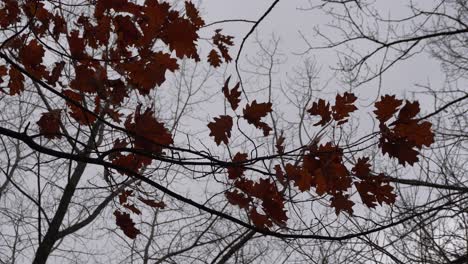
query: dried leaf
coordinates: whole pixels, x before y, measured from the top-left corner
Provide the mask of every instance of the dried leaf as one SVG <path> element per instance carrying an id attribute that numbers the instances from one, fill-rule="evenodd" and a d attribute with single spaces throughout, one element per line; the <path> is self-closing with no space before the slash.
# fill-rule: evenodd
<path id="1" fill-rule="evenodd" d="M 345 92 L 343 96 L 337 94 L 335 104 L 336 105 L 332 106 L 333 114 L 332 114 L 335 121 L 338 121 L 337 125 L 340 125 L 347 122 L 347 117 L 349 117 L 349 113 L 353 112 L 358 109 L 354 106 L 354 102 L 355 102 L 357 98 L 353 93 L 349 93 Z"/>
<path id="2" fill-rule="evenodd" d="M 282 154 L 284 154 L 285 147 L 284 144 L 285 139 L 283 135 L 283 132 L 281 132 L 281 133 L 277 140 L 276 141 L 275 148 L 276 146 L 277 153 L 281 155 Z"/>
<path id="3" fill-rule="evenodd" d="M 313 103 L 312 106 L 307 112 L 312 115 L 317 115 L 321 117 L 320 121 L 314 124 L 314 126 L 319 126 L 317 125 L 325 126 L 331 119 L 332 112 L 331 112 L 329 103 L 321 99 L 319 99 L 318 103 L 316 102 Z"/>
<path id="4" fill-rule="evenodd" d="M 116 218 L 116 225 L 123 231 L 125 235 L 132 239 L 135 239 L 137 235 L 141 233 L 136 227 L 135 229 L 135 224 L 128 213 L 123 213 L 117 210 L 115 212 L 114 210 L 114 215 Z"/>
<path id="5" fill-rule="evenodd" d="M 133 191 L 128 189 L 123 191 L 119 194 L 119 203 L 122 205 L 126 203 L 127 203 L 127 201 L 128 197 L 133 196 Z"/>
<path id="6" fill-rule="evenodd" d="M 61 110 L 53 110 L 42 114 L 41 118 L 37 122 L 41 134 L 48 139 L 61 138 L 60 129 L 60 120 Z"/>
<path id="7" fill-rule="evenodd" d="M 10 89 L 10 95 L 12 95 L 21 94 L 22 91 L 24 91 L 24 77 L 22 73 L 20 71 L 13 67 L 11 67 L 9 71 L 10 80 L 8 85 Z"/>
<path id="8" fill-rule="evenodd" d="M 272 104 L 271 102 L 265 103 L 257 103 L 255 99 L 251 104 L 247 104 L 243 111 L 243 115 L 244 119 L 246 119 L 249 124 L 253 124 L 256 127 L 263 130 L 263 132 L 264 136 L 268 136 L 270 131 L 272 130 L 267 124 L 261 121 L 262 118 L 272 111 Z"/>
<path id="9" fill-rule="evenodd" d="M 222 89 L 224 95 L 230 104 L 232 109 L 235 111 L 237 108 L 241 100 L 240 98 L 241 94 L 242 93 L 238 90 L 239 88 L 240 83 L 238 82 L 230 91 L 228 87 L 231 76 L 226 81 Z"/>
<path id="10" fill-rule="evenodd" d="M 134 138 L 134 147 L 138 149 L 142 149 L 147 151 L 151 151 L 156 153 L 160 153 L 165 145 L 166 146 L 173 144 L 173 139 L 171 134 L 167 128 L 165 128 L 164 123 L 160 122 L 154 117 L 154 113 L 151 108 L 147 108 L 144 113 L 140 113 L 141 105 L 138 105 L 134 115 L 128 116 L 125 124 L 125 128 L 133 134 L 130 136 Z"/>
<path id="11" fill-rule="evenodd" d="M 388 120 L 397 112 L 398 108 L 402 103 L 402 100 L 399 100 L 395 99 L 395 95 L 392 96 L 388 95 L 384 95 L 386 96 L 381 96 L 381 97 L 380 101 L 379 101 L 374 104 L 376 108 L 377 109 L 373 112 L 376 114 L 377 118 L 381 123 L 385 123 Z"/>
<path id="12" fill-rule="evenodd" d="M 212 66 L 216 68 L 220 66 L 222 62 L 221 59 L 221 58 L 217 52 L 213 49 L 212 49 L 209 54 L 208 57 L 208 61 L 210 64 Z"/>
<path id="13" fill-rule="evenodd" d="M 214 118 L 214 122 L 211 122 L 207 125 L 211 132 L 209 136 L 214 136 L 214 139 L 217 145 L 220 145 L 222 141 L 223 142 L 228 145 L 229 139 L 231 136 L 231 130 L 233 125 L 233 121 L 231 116 L 227 115 L 222 115 Z"/>
<path id="14" fill-rule="evenodd" d="M 353 210 L 352 208 L 354 204 L 354 202 L 350 200 L 349 199 L 349 195 L 343 195 L 343 194 L 339 192 L 335 194 L 334 194 L 332 198 L 330 199 L 331 203 L 331 206 L 335 208 L 335 212 L 338 216 L 341 211 L 345 211 L 351 215 L 353 214 Z"/>

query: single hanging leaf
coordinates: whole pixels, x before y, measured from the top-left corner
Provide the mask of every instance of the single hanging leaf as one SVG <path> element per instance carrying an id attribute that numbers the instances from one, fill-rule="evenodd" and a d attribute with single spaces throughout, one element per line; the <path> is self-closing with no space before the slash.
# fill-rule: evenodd
<path id="1" fill-rule="evenodd" d="M 385 123 L 388 120 L 397 112 L 398 108 L 402 103 L 402 100 L 399 100 L 395 99 L 395 95 L 392 96 L 388 95 L 384 95 L 383 97 L 382 95 L 380 100 L 374 104 L 376 108 L 377 109 L 373 112 L 376 114 L 377 118 L 381 123 Z"/>
<path id="2" fill-rule="evenodd" d="M 10 80 L 8 85 L 10 89 L 10 95 L 12 95 L 21 94 L 22 91 L 24 91 L 24 77 L 22 73 L 20 71 L 13 67 L 11 67 L 9 71 Z"/>
<path id="3" fill-rule="evenodd" d="M 48 139 L 61 138 L 60 131 L 60 114 L 61 110 L 53 110 L 49 112 L 43 113 L 42 114 L 41 118 L 37 122 L 41 134 Z"/>
<path id="4" fill-rule="evenodd" d="M 212 49 L 209 54 L 208 57 L 208 61 L 210 64 L 212 66 L 216 68 L 220 66 L 222 61 L 218 53 L 213 49 Z"/>
<path id="5" fill-rule="evenodd" d="M 127 201 L 128 197 L 133 196 L 133 192 L 134 191 L 130 190 L 127 189 L 123 191 L 119 194 L 118 198 L 119 196 L 119 203 L 122 205 L 126 203 L 127 203 Z"/>
<path id="6" fill-rule="evenodd" d="M 336 124 L 340 125 L 347 122 L 347 118 L 351 112 L 353 112 L 358 109 L 356 108 L 354 104 L 357 98 L 353 93 L 349 93 L 345 92 L 343 96 L 337 94 L 336 99 L 335 105 L 332 107 L 334 120 L 339 122 Z"/>
<path id="7" fill-rule="evenodd" d="M 66 34 L 67 32 L 67 25 L 65 19 L 58 13 L 56 13 L 52 18 L 52 19 L 54 26 L 52 31 L 52 35 L 55 40 L 58 40 L 61 33 L 62 34 Z"/>
<path id="8" fill-rule="evenodd" d="M 369 158 L 367 157 L 363 157 L 365 158 L 358 158 L 358 160 L 357 162 L 352 169 L 352 171 L 358 178 L 362 178 L 367 176 L 369 175 L 371 171 L 370 169 L 371 165 L 367 162 L 369 162 Z"/>
<path id="9" fill-rule="evenodd" d="M 412 120 L 404 123 L 397 122 L 394 129 L 396 135 L 406 138 L 413 145 L 421 150 L 424 145 L 428 147 L 434 142 L 434 134 L 431 129 L 432 124 L 428 121 L 420 123 L 416 120 Z"/>
<path id="10" fill-rule="evenodd" d="M 294 185 L 297 186 L 300 191 L 303 192 L 310 190 L 311 186 L 312 186 L 313 180 L 312 176 L 305 170 L 297 166 L 291 165 L 293 164 L 288 163 L 285 167 L 285 171 L 287 176 L 287 179 L 294 181 Z"/>
<path id="11" fill-rule="evenodd" d="M 152 160 L 152 159 L 146 156 L 130 153 L 132 154 L 124 155 L 116 155 L 112 159 L 112 164 L 126 169 L 132 171 L 136 173 L 144 166 L 147 166 L 151 164 Z M 131 176 L 133 175 L 123 170 L 119 170 L 120 173 L 126 175 Z"/>
<path id="12" fill-rule="evenodd" d="M 136 87 L 140 94 L 144 95 L 148 95 L 151 90 L 157 86 L 161 86 L 165 82 L 166 78 L 165 75 L 167 71 L 173 72 L 179 68 L 179 66 L 176 59 L 171 58 L 170 54 L 162 52 L 156 52 L 149 55 L 150 62 L 142 61 L 143 60 L 132 62 L 126 63 L 121 66 L 123 70 L 127 71 L 128 77 L 128 81 Z"/>
<path id="13" fill-rule="evenodd" d="M 325 126 L 331 119 L 332 112 L 331 112 L 329 103 L 321 99 L 319 99 L 319 101 L 313 103 L 311 108 L 306 111 L 311 115 L 317 115 L 321 117 L 320 121 L 314 124 L 314 126 L 319 126 L 317 125 Z"/>
<path id="14" fill-rule="evenodd" d="M 419 160 L 418 158 L 419 152 L 413 148 L 422 149 L 423 146 L 430 146 L 434 141 L 434 134 L 431 129 L 432 124 L 426 121 L 421 123 L 416 117 L 420 110 L 418 101 L 412 102 L 406 101 L 404 106 L 400 110 L 398 116 L 394 122 L 387 126 L 382 122 L 386 121 L 394 115 L 402 101 L 394 99 L 394 96 L 384 96 L 381 101 L 376 103 L 377 110 L 375 112 L 381 122 L 379 127 L 381 134 L 379 141 L 379 146 L 382 150 L 383 154 L 387 154 L 393 158 L 397 158 L 400 164 L 404 166 L 407 164 L 412 165 Z M 386 101 L 388 109 L 384 108 Z"/>
<path id="15" fill-rule="evenodd" d="M 379 146 L 382 150 L 382 154 L 387 154 L 393 158 L 397 158 L 400 165 L 406 166 L 406 162 L 407 163 L 412 166 L 415 163 L 419 161 L 418 155 L 419 153 L 418 151 L 413 149 L 413 145 L 405 139 L 401 138 L 393 139 L 389 137 L 382 137 L 379 142 Z"/>
<path id="16" fill-rule="evenodd" d="M 100 72 L 104 72 L 104 70 L 98 70 L 96 71 L 92 68 L 85 65 L 77 65 L 75 68 L 75 77 L 70 83 L 70 87 L 75 90 L 85 93 L 95 93 L 99 91 L 103 90 L 103 81 L 108 78 L 105 76 L 100 76 Z"/>
<path id="17" fill-rule="evenodd" d="M 209 136 L 214 136 L 214 139 L 217 145 L 220 145 L 222 141 L 223 142 L 228 145 L 229 139 L 231 136 L 231 130 L 233 125 L 233 121 L 231 116 L 226 115 L 222 115 L 214 118 L 214 122 L 211 122 L 207 125 L 211 132 Z"/>
<path id="18" fill-rule="evenodd" d="M 375 208 L 377 204 L 383 205 L 383 203 L 392 204 L 395 202 L 396 195 L 393 192 L 393 187 L 389 185 L 389 181 L 385 178 L 383 174 L 376 175 L 372 175 L 370 169 L 369 158 L 365 157 L 366 158 L 359 158 L 357 162 L 352 169 L 352 171 L 360 181 L 357 181 L 354 183 L 363 203 L 370 208 Z"/>
<path id="19" fill-rule="evenodd" d="M 247 104 L 243 111 L 244 116 L 243 114 L 244 119 L 246 119 L 249 124 L 253 124 L 256 127 L 263 130 L 263 132 L 264 136 L 268 136 L 270 131 L 272 130 L 267 124 L 261 121 L 262 118 L 272 111 L 272 104 L 271 102 L 265 103 L 257 103 L 255 99 L 251 104 Z"/>
<path id="20" fill-rule="evenodd" d="M 125 123 L 125 128 L 133 133 L 134 141 L 135 148 L 153 152 L 158 153 L 162 152 L 163 147 L 173 144 L 173 139 L 171 134 L 167 128 L 165 128 L 164 123 L 160 122 L 154 117 L 154 113 L 151 108 L 147 108 L 144 113 L 140 113 L 141 105 L 138 105 L 134 115 L 131 115 L 129 115 Z M 132 116 L 134 117 L 132 122 Z"/>
<path id="21" fill-rule="evenodd" d="M 354 204 L 354 202 L 349 199 L 349 195 L 344 195 L 340 192 L 334 194 L 332 198 L 330 199 L 331 203 L 331 207 L 335 207 L 335 212 L 337 216 L 339 215 L 341 211 L 345 211 L 351 215 L 353 214 L 353 210 L 352 208 Z"/>
<path id="22" fill-rule="evenodd" d="M 283 131 L 281 131 L 281 133 L 279 137 L 277 138 L 275 146 L 278 154 L 284 154 L 285 147 L 284 144 L 285 139 L 283 135 Z"/>
<path id="23" fill-rule="evenodd" d="M 34 68 L 41 64 L 42 64 L 45 52 L 44 48 L 40 45 L 36 39 L 32 39 L 26 46 L 22 47 L 20 51 L 19 52 L 19 56 L 21 60 L 21 61 L 25 67 Z"/>
<path id="24" fill-rule="evenodd" d="M 393 191 L 393 187 L 389 185 L 389 183 L 382 174 L 376 176 L 374 175 L 369 175 L 361 179 L 363 180 L 355 183 L 356 189 L 357 189 L 364 204 L 370 208 L 375 208 L 377 204 L 383 205 L 383 203 L 392 204 L 395 202 L 396 196 Z"/>
<path id="25" fill-rule="evenodd" d="M 132 239 L 135 239 L 137 235 L 141 233 L 136 227 L 135 229 L 135 224 L 128 213 L 123 213 L 117 210 L 115 212 L 114 210 L 114 215 L 116 218 L 116 223 L 119 228 L 123 231 L 125 235 Z"/>
<path id="26" fill-rule="evenodd" d="M 226 81 L 222 89 L 224 95 L 230 104 L 232 109 L 235 111 L 237 108 L 241 100 L 240 98 L 241 94 L 241 92 L 237 89 L 239 89 L 240 83 L 238 82 L 230 91 L 228 87 L 231 76 Z"/>
<path id="27" fill-rule="evenodd" d="M 125 48 L 134 44 L 136 44 L 141 37 L 141 33 L 140 32 L 133 21 L 133 19 L 129 16 L 117 15 L 113 20 L 113 24 L 118 37 L 117 39 L 117 43 L 121 48 Z"/>
<path id="28" fill-rule="evenodd" d="M 70 53 L 73 58 L 78 60 L 85 59 L 89 57 L 86 53 L 86 44 L 85 39 L 79 36 L 79 34 L 80 34 L 78 30 L 73 30 L 67 38 L 69 46 Z"/>
<path id="29" fill-rule="evenodd" d="M 276 178 L 278 179 L 281 184 L 285 185 L 286 183 L 285 175 L 280 165 L 278 164 L 277 164 L 274 166 Z"/>
<path id="30" fill-rule="evenodd" d="M 162 39 L 169 47 L 171 51 L 175 51 L 178 58 L 183 58 L 184 56 L 195 59 L 197 61 L 199 61 L 199 57 L 197 52 L 196 43 L 199 37 L 197 32 L 198 28 L 189 20 L 179 17 L 168 24 L 164 32 Z"/>

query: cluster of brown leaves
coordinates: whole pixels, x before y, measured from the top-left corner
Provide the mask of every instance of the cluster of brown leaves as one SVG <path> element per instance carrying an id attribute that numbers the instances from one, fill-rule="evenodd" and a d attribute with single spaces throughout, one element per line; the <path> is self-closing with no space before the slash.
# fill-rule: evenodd
<path id="1" fill-rule="evenodd" d="M 226 191 L 225 195 L 230 203 L 248 211 L 251 220 L 258 228 L 267 228 L 275 224 L 280 226 L 285 225 L 288 219 L 285 208 L 284 190 L 293 185 L 301 192 L 309 192 L 313 189 L 318 196 L 330 197 L 330 206 L 334 208 L 337 215 L 344 211 L 352 215 L 354 203 L 351 198 L 353 187 L 357 190 L 363 203 L 370 208 L 374 208 L 378 204 L 394 204 L 396 196 L 385 175 L 372 173 L 368 157 L 359 158 L 350 171 L 345 165 L 343 157 L 343 149 L 334 145 L 330 142 L 320 145 L 316 141 L 308 146 L 299 163 L 287 163 L 283 166 L 279 164 L 274 166 L 277 183 L 267 179 L 260 179 L 257 183 L 245 177 L 244 173 L 248 170 L 248 165 L 256 161 L 249 160 L 247 154 L 237 153 L 232 160 L 232 165 L 227 168 L 228 176 L 235 190 Z M 414 118 L 419 112 L 419 106 L 417 102 L 406 102 L 405 106 L 401 108 L 395 121 L 389 125 L 385 125 L 397 112 L 402 101 L 387 95 L 382 97 L 381 101 L 375 103 L 375 113 L 380 123 L 381 134 L 380 145 L 384 154 L 388 153 L 392 157 L 397 158 L 401 164 L 408 161 L 411 165 L 416 161 L 418 152 L 411 149 L 415 147 L 421 149 L 423 145 L 428 146 L 433 142 L 433 134 L 430 129 L 430 122 L 421 122 Z M 312 104 L 308 112 L 312 115 L 318 115 L 322 119 L 314 125 L 326 125 L 333 120 L 339 125 L 347 122 L 350 113 L 358 109 L 354 104 L 357 98 L 350 92 L 343 95 L 337 94 L 335 105 L 330 107 L 330 103 L 320 99 Z M 250 123 L 260 127 L 260 120 L 271 107 L 264 104 L 259 108 L 254 100 L 251 105 L 256 107 L 256 111 L 249 113 L 249 104 L 244 111 L 244 117 Z M 279 155 L 284 154 L 284 138 L 281 133 L 276 142 L 276 148 Z M 224 93 L 230 103 L 233 99 L 225 84 Z M 261 209 L 264 213 L 258 212 L 259 204 L 263 205 Z M 277 186 L 284 186 L 283 192 L 279 190 Z"/>
<path id="2" fill-rule="evenodd" d="M 402 104 L 402 100 L 395 99 L 395 96 L 386 95 L 381 97 L 381 100 L 375 103 L 376 110 L 374 111 L 380 124 L 379 125 L 381 136 L 379 140 L 379 146 L 384 154 L 388 154 L 391 158 L 397 158 L 400 164 L 404 165 L 408 164 L 412 165 L 419 160 L 418 157 L 419 151 L 424 146 L 429 147 L 434 141 L 434 135 L 431 129 L 432 124 L 427 121 L 422 122 L 415 117 L 420 111 L 419 103 L 406 101 L 404 106 L 400 108 Z M 391 124 L 386 123 L 395 116 L 395 119 Z M 394 115 L 399 112 L 397 116 Z"/>
<path id="3" fill-rule="evenodd" d="M 272 112 L 272 102 L 262 103 L 258 103 L 255 99 L 251 104 L 247 103 L 244 109 L 242 118 L 259 129 L 263 130 L 264 136 L 268 136 L 272 128 L 266 123 L 261 120 Z M 214 118 L 214 122 L 209 122 L 208 127 L 210 130 L 210 136 L 213 136 L 217 145 L 220 145 L 222 141 L 227 145 L 231 136 L 231 132 L 233 124 L 233 118 L 229 115 L 223 115 Z M 226 99 L 229 103 L 233 111 L 236 111 L 241 101 L 241 92 L 238 90 L 240 85 L 239 81 L 231 90 L 228 86 L 231 76 L 226 81 L 222 89 L 222 91 Z"/>
<path id="4" fill-rule="evenodd" d="M 335 105 L 330 108 L 330 103 L 329 103 L 322 99 L 319 99 L 318 102 L 314 102 L 308 112 L 311 115 L 317 115 L 321 117 L 321 120 L 315 124 L 315 126 L 319 125 L 324 126 L 328 124 L 332 119 L 337 122 L 337 126 L 346 123 L 350 113 L 358 109 L 354 104 L 357 98 L 353 93 L 349 93 L 345 92 L 343 95 L 337 94 L 335 102 Z"/>
<path id="5" fill-rule="evenodd" d="M 273 223 L 281 226 L 285 225 L 287 220 L 284 195 L 280 191 L 275 183 L 269 179 L 261 179 L 257 182 L 249 179 L 244 175 L 245 169 L 246 171 L 244 162 L 247 161 L 248 155 L 244 153 L 237 153 L 232 160 L 232 166 L 227 167 L 228 173 L 228 177 L 236 189 L 224 192 L 226 197 L 230 203 L 248 211 L 249 212 L 249 216 L 255 226 L 262 228 L 267 228 L 273 226 Z M 258 211 L 259 206 L 264 213 Z"/>
<path id="6" fill-rule="evenodd" d="M 200 37 L 198 32 L 205 24 L 196 7 L 189 1 L 185 1 L 185 12 L 173 9 L 170 3 L 153 0 L 140 1 L 118 0 L 96 0 L 93 14 L 80 16 L 74 21 L 66 21 L 57 10 L 52 10 L 39 0 L 18 1 L 4 0 L 0 13 L 0 28 L 5 29 L 27 21 L 28 30 L 19 33 L 1 45 L 14 57 L 16 62 L 8 66 L 0 64 L 0 84 L 8 77 L 9 95 L 18 95 L 24 91 L 26 78 L 47 83 L 49 91 L 59 87 L 66 111 L 54 110 L 43 113 L 37 123 L 41 135 L 51 139 L 61 139 L 62 115 L 67 115 L 81 125 L 91 126 L 99 119 L 109 119 L 119 124 L 123 115 L 118 111 L 132 92 L 145 96 L 165 82 L 167 73 L 179 70 L 178 58 L 190 58 L 196 61 L 201 60 L 196 46 Z M 248 166 L 256 162 L 245 153 L 238 152 L 226 166 L 228 177 L 232 188 L 224 193 L 230 203 L 246 210 L 253 224 L 260 228 L 268 228 L 274 225 L 285 226 L 287 221 L 285 191 L 294 187 L 300 192 L 314 191 L 319 196 L 328 197 L 337 215 L 343 211 L 352 214 L 354 202 L 350 199 L 354 185 L 363 203 L 371 208 L 383 203 L 392 204 L 395 200 L 393 189 L 384 175 L 372 173 L 368 157 L 359 158 L 350 171 L 346 168 L 343 156 L 343 149 L 330 142 L 320 145 L 315 142 L 310 144 L 296 163 L 285 162 L 274 166 L 275 172 L 273 177 L 252 179 L 246 176 Z M 375 105 L 380 131 L 379 146 L 384 154 L 397 159 L 401 165 L 414 164 L 418 159 L 419 150 L 424 146 L 429 146 L 434 142 L 430 123 L 415 118 L 420 111 L 418 102 L 404 102 L 386 94 Z M 173 137 L 165 125 L 156 118 L 152 109 L 148 108 L 142 112 L 140 104 L 132 114 L 127 115 L 124 124 L 127 140 L 116 139 L 108 157 L 111 162 L 121 168 L 120 173 L 135 172 L 150 164 L 155 156 L 163 154 L 163 149 L 173 144 Z M 242 120 L 262 131 L 264 137 L 269 136 L 272 129 L 264 120 L 273 110 L 271 102 L 258 102 L 254 100 L 245 104 L 241 114 L 236 113 L 241 101 L 240 83 L 229 88 L 229 77 L 221 90 L 236 116 L 225 114 L 217 117 L 207 125 L 217 145 L 229 143 L 235 118 Z M 357 108 L 354 104 L 357 99 L 351 92 L 336 96 L 334 105 L 321 99 L 313 103 L 307 113 L 321 118 L 315 125 L 326 126 L 332 124 L 343 125 Z M 122 208 L 114 212 L 117 224 L 129 238 L 134 238 L 140 233 L 127 210 L 136 215 L 142 214 L 130 197 L 135 197 L 132 191 L 126 190 L 119 195 L 119 201 Z M 207 61 L 214 67 L 220 66 L 222 62 L 231 62 L 229 47 L 233 45 L 233 37 L 222 34 L 218 28 L 211 39 L 214 47 L 207 56 Z M 138 196 L 138 201 L 150 207 L 165 208 L 164 203 Z M 281 134 L 276 139 L 277 156 L 285 155 L 285 137 Z M 55 41 L 66 48 L 60 54 L 45 43 Z M 45 65 L 46 55 L 59 55 L 57 61 L 47 60 L 51 64 Z M 164 48 L 155 50 L 161 43 Z"/>
<path id="7" fill-rule="evenodd" d="M 123 116 L 119 111 L 120 107 L 133 91 L 147 96 L 151 91 L 165 82 L 167 72 L 173 72 L 179 69 L 178 59 L 186 57 L 199 61 L 200 57 L 197 48 L 199 37 L 199 31 L 205 24 L 194 4 L 185 0 L 185 10 L 174 9 L 171 3 L 153 0 L 147 0 L 138 2 L 126 0 L 95 0 L 94 11 L 90 15 L 82 14 L 71 20 L 62 16 L 63 12 L 38 0 L 18 1 L 4 0 L 0 9 L 0 28 L 4 29 L 27 25 L 28 30 L 22 31 L 2 44 L 16 59 L 16 63 L 11 65 L 0 65 L 0 82 L 8 78 L 9 95 L 18 95 L 24 91 L 26 78 L 47 83 L 50 89 L 61 87 L 60 93 L 65 102 L 66 111 L 56 110 L 43 113 L 37 124 L 42 135 L 50 139 L 60 138 L 61 113 L 66 114 L 79 124 L 87 126 L 92 125 L 100 118 L 120 123 Z M 112 163 L 124 168 L 136 171 L 153 161 L 148 156 L 135 153 L 124 153 L 118 149 L 130 149 L 159 155 L 165 146 L 173 144 L 172 136 L 162 123 L 155 118 L 152 109 L 147 109 L 141 114 L 139 106 L 133 114 L 128 115 L 124 124 L 129 133 L 130 142 L 117 140 L 113 143 L 115 152 L 110 155 Z M 208 56 L 208 62 L 214 67 L 219 67 L 221 57 L 227 62 L 231 60 L 227 49 L 233 45 L 232 37 L 223 35 L 219 29 L 213 33 L 212 42 L 221 55 L 213 49 Z M 120 227 L 132 226 L 127 214 L 116 213 Z M 56 41 L 58 49 L 46 44 Z M 129 229 L 125 233 L 132 236 L 136 233 Z M 163 48 L 159 50 L 154 49 L 162 44 Z"/>

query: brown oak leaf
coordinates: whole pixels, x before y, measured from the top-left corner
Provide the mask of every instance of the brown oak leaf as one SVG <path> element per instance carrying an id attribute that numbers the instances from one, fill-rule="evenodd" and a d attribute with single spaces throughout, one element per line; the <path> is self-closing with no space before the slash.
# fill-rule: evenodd
<path id="1" fill-rule="evenodd" d="M 135 114 L 128 116 L 125 123 L 125 127 L 128 131 L 132 133 L 131 135 L 134 139 L 134 147 L 138 149 L 142 149 L 146 151 L 150 151 L 158 153 L 162 151 L 163 147 L 173 144 L 173 140 L 172 135 L 169 131 L 164 125 L 164 123 L 158 121 L 154 116 L 154 112 L 151 108 L 147 108 L 143 113 L 140 112 L 141 108 L 141 105 L 138 105 L 136 109 Z"/>
<path id="2" fill-rule="evenodd" d="M 261 119 L 267 115 L 268 113 L 272 112 L 272 104 L 271 102 L 265 103 L 258 103 L 255 99 L 251 104 L 247 104 L 243 111 L 243 115 L 244 119 L 246 119 L 249 124 L 252 124 L 256 127 L 263 130 L 263 132 L 264 136 L 268 136 L 270 131 L 273 130 L 267 124 L 261 121 Z"/>
<path id="3" fill-rule="evenodd" d="M 391 95 L 383 95 L 385 96 L 381 96 L 380 101 L 379 101 L 374 104 L 376 108 L 377 109 L 373 112 L 376 114 L 377 118 L 381 123 L 385 123 L 388 120 L 397 112 L 399 107 L 402 103 L 402 100 L 395 99 L 395 95 L 389 96 Z"/>
<path id="4" fill-rule="evenodd" d="M 45 137 L 51 139 L 57 138 L 61 138 L 60 131 L 60 122 L 61 110 L 57 109 L 59 110 L 53 110 L 42 114 L 41 118 L 37 122 L 41 134 Z"/>
<path id="5" fill-rule="evenodd" d="M 323 126 L 327 124 L 331 119 L 332 112 L 331 112 L 329 103 L 321 99 L 319 99 L 319 101 L 313 103 L 311 108 L 306 111 L 311 115 L 317 115 L 321 117 L 320 121 L 314 124 L 314 126 L 318 126 L 319 125 Z"/>
<path id="6" fill-rule="evenodd" d="M 216 68 L 220 66 L 222 62 L 220 57 L 216 50 L 212 49 L 208 55 L 208 61 L 210 64 L 212 66 Z"/>
<path id="7" fill-rule="evenodd" d="M 354 202 L 349 199 L 349 195 L 344 195 L 340 192 L 334 194 L 330 200 L 331 202 L 331 206 L 335 208 L 335 212 L 338 216 L 341 211 L 345 211 L 351 215 L 353 214 L 353 210 L 352 208 L 354 204 Z"/>
<path id="8" fill-rule="evenodd" d="M 340 125 L 347 122 L 347 117 L 349 117 L 349 113 L 353 112 L 358 109 L 357 108 L 354 104 L 355 100 L 356 102 L 357 97 L 352 93 L 345 92 L 342 97 L 340 94 L 337 94 L 335 104 L 336 105 L 332 106 L 333 114 L 332 114 L 335 121 L 338 121 L 337 125 Z"/>
<path id="9" fill-rule="evenodd" d="M 229 83 L 231 77 L 227 77 L 229 78 L 226 80 L 224 85 L 222 89 L 224 95 L 230 104 L 232 109 L 235 111 L 237 108 L 241 100 L 240 98 L 241 94 L 242 93 L 238 90 L 239 88 L 240 83 L 238 82 L 230 91 L 228 87 Z"/>
<path id="10" fill-rule="evenodd" d="M 118 210 L 114 210 L 114 215 L 116 219 L 116 225 L 123 231 L 125 235 L 132 239 L 135 239 L 138 234 L 140 234 L 140 230 L 138 230 L 135 226 L 135 224 L 128 213 L 123 212 L 123 213 Z"/>
<path id="11" fill-rule="evenodd" d="M 220 145 L 222 141 L 223 142 L 228 145 L 229 139 L 231 136 L 231 130 L 233 125 L 233 121 L 231 116 L 227 115 L 222 115 L 214 118 L 214 122 L 211 122 L 207 125 L 211 132 L 210 132 L 209 136 L 214 136 L 214 139 L 217 145 Z"/>
<path id="12" fill-rule="evenodd" d="M 13 67 L 11 67 L 9 71 L 9 74 L 10 78 L 8 86 L 10 89 L 10 95 L 22 94 L 21 93 L 23 90 L 24 92 L 24 77 L 22 73 L 20 71 Z"/>

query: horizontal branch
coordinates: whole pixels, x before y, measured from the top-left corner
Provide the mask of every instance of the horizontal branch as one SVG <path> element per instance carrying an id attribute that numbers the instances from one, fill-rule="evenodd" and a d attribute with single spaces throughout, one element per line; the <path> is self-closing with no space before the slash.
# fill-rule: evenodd
<path id="1" fill-rule="evenodd" d="M 399 225 L 414 218 L 434 211 L 441 210 L 446 206 L 451 205 L 456 202 L 452 200 L 439 206 L 422 211 L 403 218 L 397 221 L 371 229 L 357 233 L 351 233 L 340 236 L 328 236 L 312 234 L 292 234 L 282 233 L 256 227 L 239 219 L 220 211 L 208 207 L 202 204 L 196 202 L 165 187 L 141 175 L 134 171 L 124 167 L 118 166 L 109 162 L 100 159 L 88 157 L 81 154 L 73 154 L 57 151 L 38 144 L 29 136 L 25 133 L 21 133 L 10 130 L 6 128 L 0 127 L 0 134 L 22 141 L 32 149 L 45 154 L 59 158 L 66 159 L 98 165 L 124 172 L 139 180 L 148 184 L 153 187 L 182 202 L 190 205 L 198 209 L 217 216 L 254 231 L 269 236 L 281 238 L 306 239 L 313 239 L 335 241 L 342 241 L 351 239 L 381 231 L 391 227 Z M 468 199 L 467 197 L 462 199 Z"/>

